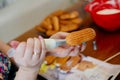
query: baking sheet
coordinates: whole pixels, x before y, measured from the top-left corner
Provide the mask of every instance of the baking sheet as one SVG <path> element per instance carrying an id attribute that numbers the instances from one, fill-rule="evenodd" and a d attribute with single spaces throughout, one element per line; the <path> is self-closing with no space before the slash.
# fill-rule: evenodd
<path id="1" fill-rule="evenodd" d="M 83 57 L 83 60 L 91 61 L 92 62 L 97 65 L 97 66 L 91 69 L 88 69 L 84 71 L 79 71 L 81 70 L 76 69 L 76 67 L 73 67 L 70 72 L 66 73 L 62 73 L 58 70 L 60 69 L 55 67 L 54 69 L 50 68 L 46 71 L 48 72 L 42 73 L 39 74 L 41 75 L 49 80 L 73 80 L 71 79 L 75 77 L 76 77 L 76 74 L 78 78 L 79 77 L 80 80 L 88 80 L 88 79 L 91 80 L 110 80 L 108 79 L 112 80 L 116 80 L 115 79 L 119 73 L 120 71 L 120 65 L 118 65 L 107 63 L 103 61 L 99 60 L 89 56 L 85 57 Z M 81 76 L 78 76 L 79 74 Z M 72 78 L 70 78 L 71 77 L 72 75 Z M 83 79 L 82 78 L 83 76 Z"/>

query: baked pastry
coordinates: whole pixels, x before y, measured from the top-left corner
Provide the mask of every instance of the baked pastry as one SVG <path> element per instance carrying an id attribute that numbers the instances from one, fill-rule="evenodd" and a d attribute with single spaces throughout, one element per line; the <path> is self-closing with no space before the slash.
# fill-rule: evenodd
<path id="1" fill-rule="evenodd" d="M 75 18 L 79 16 L 79 13 L 76 11 L 72 11 L 74 12 L 64 14 L 60 16 L 60 19 L 71 19 Z"/>
<path id="2" fill-rule="evenodd" d="M 60 24 L 59 26 L 59 20 L 57 16 L 53 16 L 52 19 L 53 27 L 55 31 L 59 31 L 60 27 L 59 28 Z"/>
<path id="3" fill-rule="evenodd" d="M 44 63 L 48 65 L 52 64 L 56 58 L 55 56 L 47 56 L 45 59 Z"/>
<path id="4" fill-rule="evenodd" d="M 66 56 L 68 57 L 60 57 L 56 58 L 56 60 L 55 64 L 57 67 L 62 65 L 66 63 L 70 58 L 70 56 Z"/>
<path id="5" fill-rule="evenodd" d="M 71 69 L 72 68 L 80 62 L 82 58 L 81 56 L 72 56 L 64 65 L 60 66 L 60 70 L 62 71 L 69 72 Z"/>
<path id="6" fill-rule="evenodd" d="M 65 32 L 67 32 L 78 29 L 79 26 L 76 24 L 71 24 L 67 25 L 60 25 L 60 31 Z"/>
<path id="7" fill-rule="evenodd" d="M 82 18 L 79 17 L 79 13 L 80 12 L 76 11 L 67 12 L 63 10 L 60 10 L 56 11 L 47 16 L 40 24 L 35 27 L 37 31 L 45 33 L 48 37 L 51 36 L 57 32 L 61 31 L 66 32 L 73 31 L 78 29 L 82 22 Z"/>
<path id="8" fill-rule="evenodd" d="M 72 32 L 66 36 L 66 42 L 67 44 L 72 46 L 79 45 L 84 42 L 90 41 L 91 40 L 95 38 L 96 34 L 94 29 L 90 28 L 86 28 L 78 31 Z"/>
<path id="9" fill-rule="evenodd" d="M 47 36 L 51 36 L 59 31 L 51 30 L 47 30 L 46 33 Z"/>
<path id="10" fill-rule="evenodd" d="M 77 65 L 77 69 L 83 71 L 87 69 L 89 69 L 95 67 L 95 63 L 94 65 L 93 63 L 89 61 L 84 60 L 82 61 L 78 64 Z"/>

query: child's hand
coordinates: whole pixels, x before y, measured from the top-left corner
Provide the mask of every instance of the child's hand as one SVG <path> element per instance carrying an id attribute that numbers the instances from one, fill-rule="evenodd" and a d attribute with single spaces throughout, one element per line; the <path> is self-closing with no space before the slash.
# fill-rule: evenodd
<path id="1" fill-rule="evenodd" d="M 39 39 L 36 38 L 32 39 L 34 38 L 30 38 L 26 41 L 28 42 L 23 42 L 19 43 L 19 44 L 16 49 L 16 53 L 14 55 L 15 62 L 19 65 L 20 68 L 24 68 L 26 70 L 38 71 L 40 67 L 40 66 L 42 63 L 45 57 L 46 53 L 46 49 L 44 41 L 42 37 L 39 37 Z"/>
<path id="2" fill-rule="evenodd" d="M 81 52 L 81 48 L 82 48 L 80 45 L 76 46 L 72 46 L 72 47 L 66 44 L 63 45 L 58 47 L 54 49 L 47 52 L 47 55 L 53 55 L 59 57 L 71 56 L 75 56 L 79 54 Z M 59 32 L 57 33 L 50 37 L 50 38 L 57 39 L 65 39 L 66 37 L 69 33 L 65 32 Z"/>
<path id="3" fill-rule="evenodd" d="M 16 49 L 20 42 L 15 40 L 11 41 L 9 44 L 12 48 Z"/>

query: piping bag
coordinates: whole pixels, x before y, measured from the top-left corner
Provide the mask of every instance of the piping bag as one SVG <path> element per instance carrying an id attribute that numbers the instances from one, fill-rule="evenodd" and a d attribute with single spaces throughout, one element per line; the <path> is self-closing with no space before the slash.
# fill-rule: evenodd
<path id="1" fill-rule="evenodd" d="M 90 28 L 86 28 L 81 30 L 73 32 L 72 32 L 67 35 L 65 39 L 44 39 L 45 41 L 46 48 L 49 50 L 51 50 L 63 44 L 67 44 L 71 46 L 76 46 L 88 41 L 89 41 L 95 38 L 96 34 L 94 30 L 95 29 Z M 12 48 L 7 51 L 9 52 L 7 52 L 9 57 L 12 57 L 14 55 L 15 51 L 15 50 L 16 49 Z"/>
<path id="2" fill-rule="evenodd" d="M 47 49 L 50 50 L 55 48 L 61 45 L 66 43 L 65 39 L 44 39 L 45 43 Z M 15 53 L 15 49 L 14 48 L 10 48 L 12 49 L 9 49 L 7 53 L 8 53 L 8 57 L 13 57 L 14 53 Z"/>

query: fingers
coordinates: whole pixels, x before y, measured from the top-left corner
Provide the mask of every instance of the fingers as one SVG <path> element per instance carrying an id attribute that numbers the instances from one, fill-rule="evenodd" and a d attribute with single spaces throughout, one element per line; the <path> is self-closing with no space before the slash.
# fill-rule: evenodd
<path id="1" fill-rule="evenodd" d="M 16 49 L 19 44 L 19 41 L 12 41 L 9 43 L 12 48 Z"/>
<path id="2" fill-rule="evenodd" d="M 79 51 L 83 52 L 85 50 L 87 45 L 86 42 L 83 42 L 81 46 L 81 50 Z"/>
<path id="3" fill-rule="evenodd" d="M 64 57 L 68 56 L 71 51 L 72 51 L 74 47 L 65 48 L 59 47 L 56 48 L 48 52 L 47 51 L 47 55 L 50 55 L 60 57 Z"/>
<path id="4" fill-rule="evenodd" d="M 46 55 L 46 48 L 44 40 L 40 35 L 39 38 L 39 39 L 41 43 L 41 55 L 39 61 L 42 62 L 43 62 L 44 59 Z"/>
<path id="5" fill-rule="evenodd" d="M 69 55 L 74 48 L 75 47 L 69 47 L 69 48 L 65 50 L 64 55 L 64 57 Z"/>
<path id="6" fill-rule="evenodd" d="M 26 41 L 28 42 L 23 42 L 19 43 L 18 47 L 16 49 L 16 54 L 14 54 L 15 61 L 18 65 L 28 68 L 34 68 L 36 70 L 37 68 L 38 70 L 45 57 L 46 50 L 44 40 L 41 36 L 38 40 L 38 38 L 30 38 Z"/>
<path id="7" fill-rule="evenodd" d="M 71 46 L 67 47 L 69 46 L 65 47 L 58 47 L 48 52 L 47 51 L 47 55 L 50 55 L 58 57 L 63 57 L 70 56 L 74 56 L 78 55 L 81 49 L 80 48 L 82 47 L 78 46 L 70 47 Z"/>
<path id="8" fill-rule="evenodd" d="M 41 49 L 42 47 L 39 39 L 35 38 L 34 39 L 34 53 L 32 58 L 35 62 L 36 61 L 40 58 L 41 53 Z"/>
<path id="9" fill-rule="evenodd" d="M 42 37 L 39 37 L 39 39 L 36 38 L 32 39 L 34 38 L 29 38 L 26 43 L 26 45 L 25 52 L 23 53 L 25 53 L 24 56 L 25 59 L 31 59 L 29 60 L 33 59 L 34 61 L 37 60 L 41 59 L 42 61 L 44 59 L 46 50 L 45 43 Z M 20 42 L 20 44 L 21 44 L 21 43 Z"/>
<path id="10" fill-rule="evenodd" d="M 57 39 L 65 39 L 65 37 L 70 33 L 64 32 L 59 32 L 57 33 L 50 37 L 50 38 Z"/>
<path id="11" fill-rule="evenodd" d="M 40 39 L 34 38 L 34 53 L 32 58 L 34 62 L 35 60 L 36 63 L 40 63 L 41 65 L 41 61 L 42 63 L 44 59 L 46 54 L 46 49 L 44 40 L 40 35 L 39 38 Z"/>
<path id="12" fill-rule="evenodd" d="M 25 55 L 24 56 L 27 60 L 27 58 L 32 59 L 32 58 L 34 51 L 34 39 L 30 38 L 27 40 Z"/>
<path id="13" fill-rule="evenodd" d="M 21 42 L 23 43 L 20 43 L 18 47 L 16 49 L 16 53 L 18 53 L 13 55 L 17 57 L 17 58 L 20 57 L 18 58 L 23 58 L 25 51 L 26 47 L 26 43 L 25 42 Z"/>
<path id="14" fill-rule="evenodd" d="M 80 46 L 75 46 L 73 50 L 70 52 L 69 56 L 75 56 L 79 54 L 80 50 Z"/>

